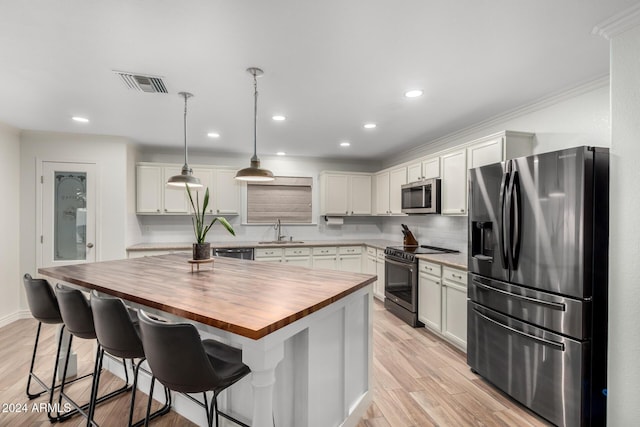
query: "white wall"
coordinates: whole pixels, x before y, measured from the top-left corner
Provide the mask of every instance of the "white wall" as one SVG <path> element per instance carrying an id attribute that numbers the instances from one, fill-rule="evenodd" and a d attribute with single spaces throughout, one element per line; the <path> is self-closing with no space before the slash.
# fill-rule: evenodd
<path id="1" fill-rule="evenodd" d="M 582 145 L 610 147 L 609 78 L 602 78 L 581 86 L 547 98 L 536 103 L 506 113 L 481 123 L 473 125 L 454 134 L 445 136 L 437 140 L 427 141 L 423 145 L 384 160 L 384 168 L 478 139 L 503 130 L 531 132 L 536 134 L 534 149 L 534 154 Z"/>
<path id="2" fill-rule="evenodd" d="M 20 211 L 21 215 L 20 230 L 21 247 L 20 252 L 20 272 L 35 275 L 37 269 L 36 262 L 36 254 L 40 244 L 36 242 L 36 185 L 40 184 L 36 176 L 37 163 L 44 161 L 73 161 L 97 164 L 97 239 L 96 244 L 98 260 L 108 260 L 126 257 L 125 246 L 126 237 L 127 189 L 127 140 L 116 137 L 29 131 L 23 131 L 20 138 Z"/>
<path id="3" fill-rule="evenodd" d="M 0 244 L 0 295 L 0 327 L 15 320 L 20 306 L 21 273 L 19 267 L 18 251 L 23 242 L 19 232 L 20 216 L 20 153 L 19 134 L 18 130 L 0 123 L 0 180 L 3 184 L 3 206 L 0 210 L 0 236 L 2 236 L 2 244 Z"/>
<path id="4" fill-rule="evenodd" d="M 640 251 L 640 223 L 638 219 L 640 210 L 640 199 L 638 195 L 640 147 L 640 54 L 640 26 L 614 37 L 611 41 L 611 81 L 612 119 L 610 221 L 609 314 L 608 375 L 608 425 L 615 426 L 637 425 L 640 418 L 640 364 L 637 359 L 640 354 Z"/>

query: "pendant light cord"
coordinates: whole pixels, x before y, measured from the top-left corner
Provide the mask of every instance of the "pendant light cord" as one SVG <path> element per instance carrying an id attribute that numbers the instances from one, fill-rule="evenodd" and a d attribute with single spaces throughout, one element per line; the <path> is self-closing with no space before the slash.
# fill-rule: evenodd
<path id="1" fill-rule="evenodd" d="M 258 98 L 257 83 L 257 77 L 255 69 L 252 73 L 254 80 L 254 152 L 253 156 L 251 160 L 256 161 L 258 160 L 257 153 L 257 102 Z"/>
<path id="2" fill-rule="evenodd" d="M 184 109 L 184 153 L 185 161 L 184 168 L 188 168 L 188 164 L 187 143 L 187 102 L 188 96 L 185 92 L 184 97 L 185 104 Z"/>

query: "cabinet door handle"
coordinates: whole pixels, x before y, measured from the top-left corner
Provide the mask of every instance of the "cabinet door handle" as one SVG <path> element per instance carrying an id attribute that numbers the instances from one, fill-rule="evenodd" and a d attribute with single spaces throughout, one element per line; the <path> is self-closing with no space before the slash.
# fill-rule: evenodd
<path id="1" fill-rule="evenodd" d="M 157 212 L 160 213 L 161 212 L 160 209 L 157 209 Z"/>
<path id="2" fill-rule="evenodd" d="M 220 209 L 217 209 L 217 213 L 219 214 L 220 213 Z"/>
<path id="3" fill-rule="evenodd" d="M 166 208 L 163 210 L 166 212 L 168 212 L 168 209 Z"/>

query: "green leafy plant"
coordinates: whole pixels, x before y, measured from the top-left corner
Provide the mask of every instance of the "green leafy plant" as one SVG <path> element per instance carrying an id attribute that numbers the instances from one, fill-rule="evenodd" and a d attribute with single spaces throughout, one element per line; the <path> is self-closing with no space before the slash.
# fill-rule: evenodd
<path id="1" fill-rule="evenodd" d="M 200 207 L 198 194 L 196 194 L 195 203 L 190 189 L 188 185 L 186 185 L 187 192 L 193 211 L 192 223 L 197 243 L 201 244 L 205 242 L 206 235 L 215 222 L 220 222 L 229 233 L 235 236 L 235 231 L 229 222 L 223 217 L 214 217 L 208 225 L 205 225 L 205 217 L 206 211 L 209 201 L 209 190 L 207 186 L 202 205 L 202 207 Z"/>

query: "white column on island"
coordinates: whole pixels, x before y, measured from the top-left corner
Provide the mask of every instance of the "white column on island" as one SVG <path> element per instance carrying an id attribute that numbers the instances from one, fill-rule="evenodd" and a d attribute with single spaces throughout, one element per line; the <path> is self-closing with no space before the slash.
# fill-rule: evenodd
<path id="1" fill-rule="evenodd" d="M 269 348 L 265 348 L 263 341 L 257 341 L 253 343 L 247 342 L 243 347 L 243 361 L 251 370 L 251 381 L 253 392 L 253 404 L 252 427 L 271 427 L 273 424 L 273 390 L 276 379 L 275 374 L 275 370 L 277 366 L 284 358 L 284 342 L 278 342 Z"/>

